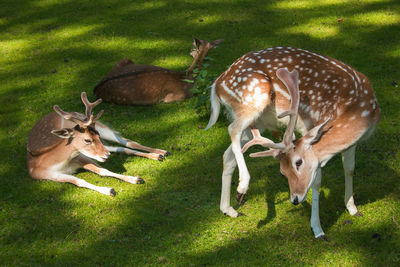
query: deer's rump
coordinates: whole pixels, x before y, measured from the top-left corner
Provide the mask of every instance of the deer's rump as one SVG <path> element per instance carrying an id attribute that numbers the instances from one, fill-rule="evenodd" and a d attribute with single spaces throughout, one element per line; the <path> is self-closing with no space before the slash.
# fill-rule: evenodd
<path id="1" fill-rule="evenodd" d="M 107 75 L 94 87 L 94 94 L 99 98 L 103 99 L 104 101 L 120 105 L 130 105 L 134 104 L 139 105 L 148 105 L 162 102 L 167 95 L 171 93 L 175 93 L 181 88 L 185 87 L 184 83 L 185 73 L 173 71 L 156 66 L 142 65 L 135 65 L 130 59 L 123 59 L 115 65 Z"/>

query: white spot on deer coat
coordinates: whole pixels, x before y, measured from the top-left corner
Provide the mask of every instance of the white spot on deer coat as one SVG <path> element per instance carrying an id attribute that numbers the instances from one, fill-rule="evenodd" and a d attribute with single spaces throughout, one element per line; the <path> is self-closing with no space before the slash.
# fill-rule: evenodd
<path id="1" fill-rule="evenodd" d="M 247 95 L 249 96 L 246 96 L 245 100 L 248 102 L 252 102 L 252 100 L 253 100 L 251 96 Z"/>
<path id="2" fill-rule="evenodd" d="M 241 102 L 241 99 L 231 90 L 226 86 L 226 85 L 224 80 L 221 84 L 223 88 L 228 94 L 234 98 L 239 102 Z"/>
<path id="3" fill-rule="evenodd" d="M 312 114 L 312 116 L 317 122 L 319 119 L 319 117 L 320 113 L 321 112 L 317 111 L 316 112 Z"/>
<path id="4" fill-rule="evenodd" d="M 369 115 L 370 113 L 370 111 L 369 110 L 365 110 L 361 113 L 361 117 L 365 117 Z"/>

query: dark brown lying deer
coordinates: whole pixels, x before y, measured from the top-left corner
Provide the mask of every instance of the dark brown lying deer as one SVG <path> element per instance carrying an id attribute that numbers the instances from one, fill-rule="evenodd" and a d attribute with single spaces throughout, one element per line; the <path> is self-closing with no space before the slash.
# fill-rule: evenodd
<path id="1" fill-rule="evenodd" d="M 217 47 L 223 40 L 219 39 L 211 43 L 195 38 L 191 52 L 194 59 L 191 65 L 187 71 L 174 71 L 156 66 L 148 65 L 137 65 L 129 59 L 123 59 L 114 66 L 104 79 L 99 82 L 94 89 L 94 94 L 105 101 L 121 105 L 129 105 L 133 104 L 142 105 L 148 105 L 160 102 L 169 102 L 180 101 L 193 95 L 189 90 L 193 87 L 193 83 L 186 82 L 185 80 L 193 80 L 193 70 L 201 68 L 203 61 L 207 54 L 209 49 Z"/>
<path id="2" fill-rule="evenodd" d="M 145 147 L 133 141 L 121 137 L 118 133 L 96 120 L 102 115 L 103 110 L 94 117 L 91 110 L 101 102 L 101 98 L 92 104 L 87 99 L 86 93 L 82 92 L 81 96 L 82 100 L 86 107 L 85 115 L 77 112 L 66 112 L 62 110 L 57 105 L 53 106 L 55 111 L 45 116 L 33 127 L 28 138 L 27 147 L 27 162 L 29 174 L 35 179 L 43 179 L 61 182 L 66 182 L 74 184 L 79 187 L 85 187 L 99 192 L 106 195 L 110 195 L 114 196 L 116 192 L 112 188 L 96 186 L 76 177 L 71 175 L 78 169 L 82 168 L 93 172 L 103 176 L 108 176 L 115 177 L 124 181 L 135 184 L 144 183 L 140 177 L 127 176 L 114 173 L 97 165 L 92 159 L 103 162 L 107 159 L 111 152 L 116 152 L 145 157 L 158 160 L 162 160 L 165 156 L 169 154 L 167 151 Z M 127 147 L 119 147 L 103 146 L 101 139 L 103 139 L 121 144 Z M 138 149 L 151 152 L 147 153 L 140 152 L 132 149 Z"/>

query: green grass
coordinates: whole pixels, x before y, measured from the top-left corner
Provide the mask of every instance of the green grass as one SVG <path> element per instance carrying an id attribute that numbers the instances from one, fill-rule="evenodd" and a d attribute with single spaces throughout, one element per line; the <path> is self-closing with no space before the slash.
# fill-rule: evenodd
<path id="1" fill-rule="evenodd" d="M 218 1 L 113 1 L 18 0 L 0 2 L 0 150 L 2 154 L 0 164 L 0 263 L 5 266 L 30 265 L 167 265 L 192 266 L 203 265 L 270 266 L 283 265 L 398 266 L 400 262 L 400 109 L 399 87 L 392 86 L 393 80 L 400 84 L 400 3 L 395 0 L 341 1 L 245 1 L 226 0 Z M 278 163 L 272 159 L 246 159 L 252 178 L 246 203 L 238 209 L 248 216 L 233 219 L 223 216 L 219 210 L 222 163 L 222 154 L 229 144 L 226 119 L 221 117 L 216 125 L 207 132 L 198 128 L 208 123 L 207 112 L 198 114 L 189 108 L 189 101 L 151 106 L 123 107 L 106 104 L 100 105 L 105 111 L 102 120 L 129 138 L 149 146 L 170 150 L 173 154 L 161 163 L 147 159 L 114 155 L 103 166 L 113 171 L 143 177 L 147 183 L 143 185 L 133 185 L 82 171 L 78 176 L 98 185 L 112 187 L 119 193 L 113 198 L 67 184 L 35 181 L 29 177 L 25 164 L 25 144 L 30 128 L 57 103 L 65 110 L 81 111 L 83 107 L 79 100 L 80 91 L 88 91 L 89 99 L 93 100 L 92 89 L 117 60 L 127 56 L 140 64 L 153 64 L 178 70 L 184 70 L 191 62 L 189 51 L 193 36 L 211 41 L 220 38 L 226 40 L 209 54 L 215 59 L 208 70 L 216 74 L 222 73 L 236 58 L 249 51 L 274 46 L 290 46 L 299 47 L 342 60 L 367 75 L 374 86 L 383 114 L 375 135 L 357 148 L 356 174 L 354 188 L 357 204 L 364 217 L 352 218 L 344 208 L 344 178 L 340 157 L 333 158 L 323 170 L 320 207 L 321 224 L 332 241 L 328 243 L 315 240 L 310 230 L 310 199 L 300 206 L 293 206 L 288 199 L 288 182 L 280 175 Z M 237 184 L 237 171 L 235 173 L 233 189 Z"/>

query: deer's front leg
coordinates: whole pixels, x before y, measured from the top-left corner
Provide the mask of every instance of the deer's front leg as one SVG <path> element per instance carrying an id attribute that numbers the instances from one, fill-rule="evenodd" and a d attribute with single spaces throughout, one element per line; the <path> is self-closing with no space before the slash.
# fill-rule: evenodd
<path id="1" fill-rule="evenodd" d="M 223 155 L 223 164 L 222 185 L 221 194 L 220 209 L 224 214 L 233 217 L 237 217 L 240 215 L 230 204 L 230 198 L 231 186 L 232 176 L 237 164 L 234 155 L 232 151 L 232 145 L 230 145 Z"/>
<path id="2" fill-rule="evenodd" d="M 237 188 L 236 198 L 239 204 L 241 204 L 248 189 L 250 180 L 250 175 L 247 168 L 242 151 L 241 145 L 241 141 L 243 130 L 238 130 L 240 131 L 233 131 L 231 135 L 232 145 L 232 150 L 236 160 L 239 170 L 239 184 Z"/>
<path id="3" fill-rule="evenodd" d="M 311 227 L 315 237 L 320 239 L 327 240 L 325 233 L 324 233 L 320 224 L 319 209 L 319 191 L 321 183 L 321 169 L 322 168 L 318 167 L 315 180 L 312 186 L 312 202 L 311 223 Z"/>

